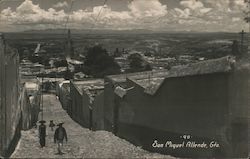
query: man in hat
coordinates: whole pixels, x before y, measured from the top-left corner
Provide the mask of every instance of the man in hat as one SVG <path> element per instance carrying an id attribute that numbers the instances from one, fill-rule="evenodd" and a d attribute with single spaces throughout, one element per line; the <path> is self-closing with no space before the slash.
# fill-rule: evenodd
<path id="1" fill-rule="evenodd" d="M 63 154 L 61 150 L 63 145 L 63 141 L 65 137 L 66 143 L 68 139 L 67 138 L 67 134 L 65 128 L 61 125 L 63 125 L 63 122 L 61 122 L 56 126 L 60 126 L 55 130 L 54 139 L 55 144 L 57 141 L 58 145 L 58 152 L 59 154 Z"/>
<path id="2" fill-rule="evenodd" d="M 50 122 L 49 126 L 51 129 L 52 132 L 54 129 L 55 123 L 54 125 L 53 120 L 50 120 Z"/>
<path id="3" fill-rule="evenodd" d="M 47 121 L 42 120 L 38 122 L 42 124 L 39 126 L 39 136 L 40 140 L 39 141 L 42 148 L 45 146 L 45 142 L 46 132 L 46 125 L 43 124 Z"/>

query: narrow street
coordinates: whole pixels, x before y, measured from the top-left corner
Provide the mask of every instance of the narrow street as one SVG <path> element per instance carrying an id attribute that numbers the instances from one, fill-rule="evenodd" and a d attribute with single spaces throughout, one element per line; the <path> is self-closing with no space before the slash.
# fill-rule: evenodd
<path id="1" fill-rule="evenodd" d="M 123 139 L 121 139 L 109 132 L 103 131 L 91 131 L 88 129 L 81 127 L 78 123 L 74 122 L 62 108 L 60 103 L 55 95 L 50 94 L 46 94 L 43 96 L 44 104 L 44 120 L 46 120 L 47 130 L 46 147 L 40 149 L 38 134 L 38 132 L 36 128 L 26 131 L 22 131 L 21 138 L 14 152 L 11 157 L 14 158 L 133 158 L 137 157 L 144 158 L 175 158 L 169 156 L 153 153 L 148 152 L 144 150 L 139 147 L 137 147 Z M 52 132 L 48 126 L 50 120 L 54 120 L 54 123 L 58 123 L 59 121 L 63 121 L 68 135 L 68 143 L 65 143 L 63 149 L 64 155 L 57 155 L 57 145 L 53 141 L 54 130 Z M 41 120 L 41 112 L 39 118 Z"/>

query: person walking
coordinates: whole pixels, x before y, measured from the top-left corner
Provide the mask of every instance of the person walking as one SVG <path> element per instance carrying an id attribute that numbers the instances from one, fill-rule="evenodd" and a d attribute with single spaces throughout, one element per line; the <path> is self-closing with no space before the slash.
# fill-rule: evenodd
<path id="1" fill-rule="evenodd" d="M 51 129 L 52 132 L 54 129 L 55 123 L 54 125 L 53 120 L 50 120 L 50 122 L 49 126 Z"/>
<path id="2" fill-rule="evenodd" d="M 56 126 L 60 126 L 55 130 L 54 139 L 54 143 L 57 143 L 58 145 L 58 154 L 61 154 L 59 155 L 63 154 L 62 152 L 63 141 L 65 138 L 66 142 L 68 141 L 67 134 L 65 128 L 61 125 L 65 124 L 62 122 L 60 123 Z"/>
<path id="3" fill-rule="evenodd" d="M 40 125 L 39 126 L 39 138 L 40 140 L 39 141 L 42 148 L 45 146 L 46 140 L 46 125 L 43 124 L 47 122 L 43 120 L 42 120 L 38 122 L 42 124 Z"/>

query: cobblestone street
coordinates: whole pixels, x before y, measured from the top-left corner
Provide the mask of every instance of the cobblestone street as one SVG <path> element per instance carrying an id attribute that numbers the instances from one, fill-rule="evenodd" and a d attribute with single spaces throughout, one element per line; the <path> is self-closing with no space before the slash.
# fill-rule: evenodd
<path id="1" fill-rule="evenodd" d="M 46 120 L 47 130 L 46 147 L 40 149 L 38 134 L 38 132 L 36 128 L 26 131 L 22 131 L 21 138 L 14 152 L 11 157 L 14 158 L 124 158 L 122 157 L 131 158 L 137 157 L 144 158 L 174 158 L 172 157 L 148 152 L 140 148 L 133 145 L 125 140 L 119 138 L 109 132 L 103 131 L 91 131 L 88 129 L 82 127 L 71 119 L 65 111 L 61 107 L 61 105 L 55 95 L 50 94 L 46 94 L 43 96 L 44 104 L 44 120 Z M 54 120 L 54 123 L 58 123 L 59 121 L 63 121 L 68 135 L 68 143 L 65 143 L 63 149 L 64 154 L 62 156 L 57 154 L 57 145 L 53 141 L 54 130 L 52 132 L 48 126 L 50 120 Z"/>

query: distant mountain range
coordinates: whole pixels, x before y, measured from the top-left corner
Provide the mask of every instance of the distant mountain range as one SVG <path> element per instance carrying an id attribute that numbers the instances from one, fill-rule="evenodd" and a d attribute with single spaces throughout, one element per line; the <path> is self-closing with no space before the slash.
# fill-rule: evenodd
<path id="1" fill-rule="evenodd" d="M 87 29 L 69 29 L 71 30 L 71 34 L 162 34 L 160 33 L 169 34 L 236 34 L 232 32 L 203 32 L 185 31 L 156 31 L 144 29 L 123 30 L 99 30 L 93 29 L 95 30 Z M 63 34 L 67 33 L 67 29 L 46 29 L 44 30 L 33 30 L 23 31 L 23 33 L 27 33 L 44 34 Z M 239 32 L 240 34 L 240 31 Z"/>
<path id="2" fill-rule="evenodd" d="M 83 29 L 70 29 L 71 33 L 74 34 L 142 34 L 147 33 L 145 34 L 155 33 L 154 31 L 142 29 L 128 30 L 99 30 Z M 47 33 L 58 34 L 67 33 L 67 29 L 48 29 L 44 30 L 32 30 L 24 31 L 24 33 Z"/>

